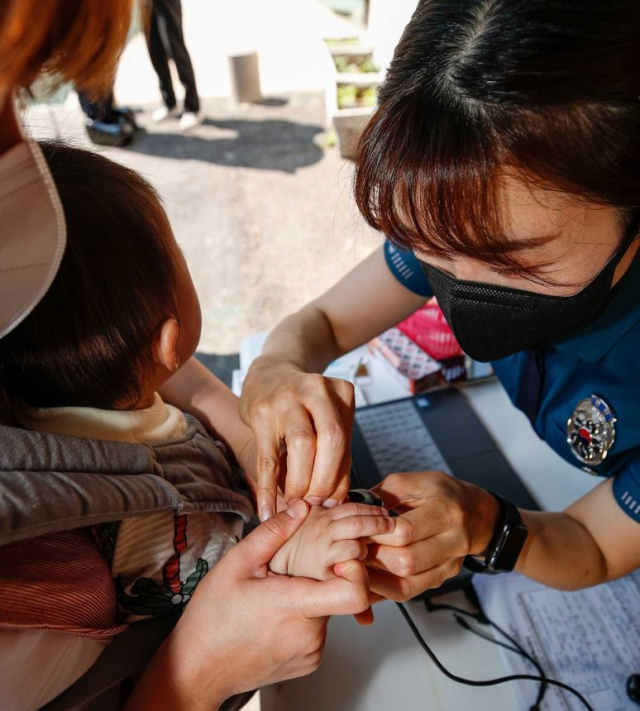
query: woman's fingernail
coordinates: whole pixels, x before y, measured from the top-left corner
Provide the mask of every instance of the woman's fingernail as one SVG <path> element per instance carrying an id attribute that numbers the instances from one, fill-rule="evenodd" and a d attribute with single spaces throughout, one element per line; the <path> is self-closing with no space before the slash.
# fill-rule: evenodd
<path id="1" fill-rule="evenodd" d="M 336 507 L 339 503 L 340 502 L 336 499 L 331 498 L 327 500 L 325 500 L 323 506 L 326 508 L 331 508 Z"/>
<path id="2" fill-rule="evenodd" d="M 266 504 L 261 507 L 260 514 L 260 518 L 262 522 L 266 521 L 273 516 L 273 510 L 271 506 Z"/>
<path id="3" fill-rule="evenodd" d="M 303 500 L 298 499 L 285 510 L 285 513 L 292 518 L 296 519 L 305 516 L 308 510 L 307 505 Z"/>
<path id="4" fill-rule="evenodd" d="M 311 496 L 306 498 L 306 501 L 312 506 L 318 506 L 323 504 L 324 503 L 324 499 L 322 497 L 318 496 Z"/>

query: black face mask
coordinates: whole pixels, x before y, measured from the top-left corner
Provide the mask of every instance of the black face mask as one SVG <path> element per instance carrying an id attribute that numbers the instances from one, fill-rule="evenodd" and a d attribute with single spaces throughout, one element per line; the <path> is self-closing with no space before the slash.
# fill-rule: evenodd
<path id="1" fill-rule="evenodd" d="M 459 280 L 425 262 L 421 264 L 440 307 L 462 349 L 473 359 L 486 362 L 500 359 L 522 350 L 540 348 L 566 337 L 595 320 L 609 303 L 614 272 L 638 231 L 640 219 L 635 218 L 629 227 L 618 250 L 592 281 L 576 295 L 564 297 L 536 293 L 518 289 L 478 282 Z"/>

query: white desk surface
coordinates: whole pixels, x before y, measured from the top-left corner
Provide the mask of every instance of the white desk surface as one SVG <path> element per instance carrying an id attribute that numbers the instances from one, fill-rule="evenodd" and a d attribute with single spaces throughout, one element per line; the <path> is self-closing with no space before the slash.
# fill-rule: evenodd
<path id="1" fill-rule="evenodd" d="M 512 684 L 481 688 L 467 686 L 450 681 L 438 670 L 420 647 L 394 603 L 385 601 L 374 607 L 376 621 L 372 627 L 361 627 L 350 617 L 336 617 L 331 620 L 322 666 L 314 674 L 261 690 L 262 711 L 462 711 L 520 711 Z M 525 416 L 514 407 L 497 380 L 491 380 L 462 388 L 472 406 L 510 463 L 544 509 L 560 510 L 595 486 L 599 480 L 564 461 L 537 437 Z M 454 674 L 478 680 L 503 676 L 505 672 L 497 646 L 476 637 L 456 624 L 449 611 L 427 613 L 421 601 L 407 605 L 414 621 L 442 663 Z M 361 388 L 370 403 L 408 396 L 396 383 L 384 375 L 384 367 L 371 358 L 369 363 L 374 384 Z M 442 602 L 463 603 L 462 594 L 454 593 L 441 598 Z M 538 689 L 537 683 L 531 683 L 532 704 Z M 249 366 L 246 358 L 241 367 Z"/>

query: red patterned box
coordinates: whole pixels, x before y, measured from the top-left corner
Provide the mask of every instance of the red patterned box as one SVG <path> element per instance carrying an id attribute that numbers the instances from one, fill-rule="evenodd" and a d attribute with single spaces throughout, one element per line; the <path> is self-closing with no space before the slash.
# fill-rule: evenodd
<path id="1" fill-rule="evenodd" d="M 421 348 L 397 328 L 393 327 L 369 342 L 369 349 L 373 355 L 387 363 L 396 376 L 409 391 L 414 394 L 445 384 L 440 363 L 432 358 Z"/>

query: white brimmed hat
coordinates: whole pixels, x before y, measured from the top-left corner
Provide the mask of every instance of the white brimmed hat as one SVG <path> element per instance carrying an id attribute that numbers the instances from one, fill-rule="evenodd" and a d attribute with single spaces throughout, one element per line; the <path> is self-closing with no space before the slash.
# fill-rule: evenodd
<path id="1" fill-rule="evenodd" d="M 22 321 L 33 309 L 50 286 L 58 270 L 66 244 L 66 226 L 63 210 L 52 178 L 46 162 L 38 145 L 30 140 L 18 144 L 0 157 L 0 339 Z"/>

